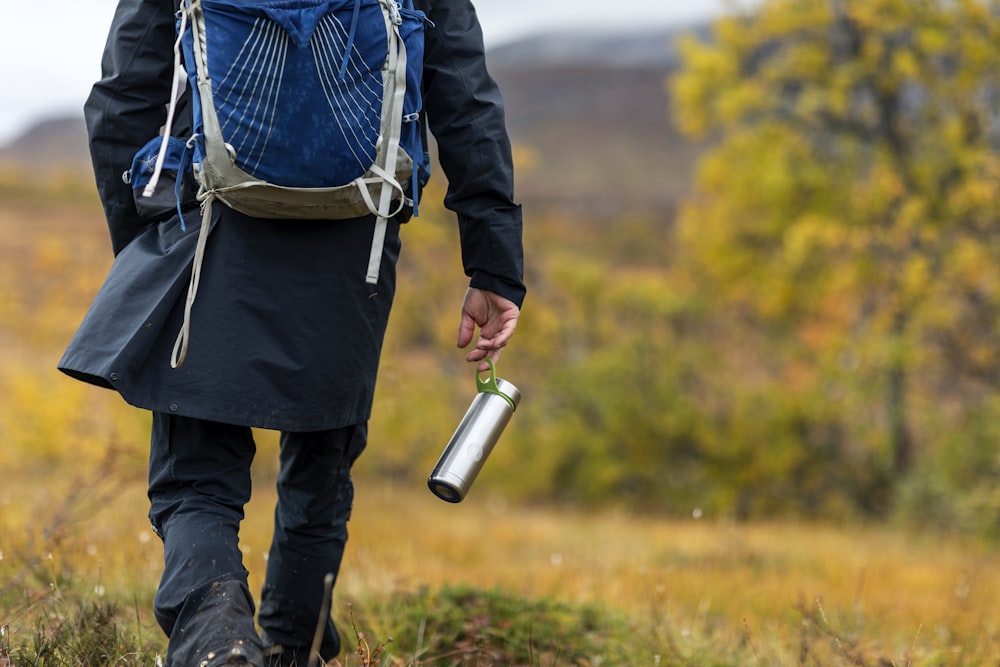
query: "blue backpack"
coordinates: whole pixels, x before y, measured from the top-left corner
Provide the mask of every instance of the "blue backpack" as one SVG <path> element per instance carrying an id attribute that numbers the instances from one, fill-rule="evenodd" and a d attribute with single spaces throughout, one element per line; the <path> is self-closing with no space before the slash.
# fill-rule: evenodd
<path id="1" fill-rule="evenodd" d="M 179 11 L 173 92 L 166 126 L 152 174 L 142 188 L 142 196 L 154 198 L 162 166 L 177 153 L 179 139 L 172 138 L 170 127 L 185 67 L 193 104 L 193 136 L 185 143 L 179 171 L 193 170 L 204 211 L 183 324 L 171 362 L 175 368 L 183 362 L 187 347 L 191 308 L 196 292 L 214 199 L 253 217 L 296 219 L 341 220 L 374 214 L 376 221 L 366 281 L 377 283 L 387 221 L 410 205 L 416 214 L 418 192 L 429 176 L 428 159 L 420 126 L 424 14 L 412 8 L 412 0 L 183 0 Z"/>

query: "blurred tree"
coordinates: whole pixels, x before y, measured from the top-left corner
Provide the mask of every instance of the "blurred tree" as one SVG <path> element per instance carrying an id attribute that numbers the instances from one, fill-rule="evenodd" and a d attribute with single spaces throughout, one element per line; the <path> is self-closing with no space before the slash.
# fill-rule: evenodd
<path id="1" fill-rule="evenodd" d="M 884 474 L 896 479 L 915 465 L 923 415 L 916 415 L 913 405 L 947 405 L 959 390 L 973 393 L 960 399 L 989 397 L 1000 390 L 1000 121 L 1000 2 L 979 0 L 765 0 L 752 11 L 717 21 L 711 44 L 689 39 L 682 44 L 682 68 L 670 83 L 678 126 L 687 135 L 714 141 L 700 164 L 697 192 L 680 213 L 678 233 L 691 283 L 711 292 L 718 310 L 786 334 L 795 347 L 780 354 L 786 375 L 804 366 L 808 384 L 829 400 L 853 401 L 854 422 L 846 437 L 884 455 Z"/>

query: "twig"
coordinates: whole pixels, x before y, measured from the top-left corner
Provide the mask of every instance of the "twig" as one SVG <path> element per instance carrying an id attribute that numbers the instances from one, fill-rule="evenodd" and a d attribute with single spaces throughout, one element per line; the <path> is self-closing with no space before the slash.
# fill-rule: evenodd
<path id="1" fill-rule="evenodd" d="M 334 581 L 334 574 L 328 573 L 324 578 L 324 593 L 319 616 L 317 620 L 317 625 L 310 650 L 309 657 L 308 667 L 317 667 L 317 661 L 322 659 L 319 653 L 323 638 L 329 618 L 330 611 L 332 600 L 332 592 Z"/>

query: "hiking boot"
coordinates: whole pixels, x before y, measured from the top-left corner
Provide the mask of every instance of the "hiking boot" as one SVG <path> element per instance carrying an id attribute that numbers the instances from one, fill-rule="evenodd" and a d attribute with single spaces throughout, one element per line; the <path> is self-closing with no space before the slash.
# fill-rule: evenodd
<path id="1" fill-rule="evenodd" d="M 246 647 L 242 641 L 241 645 L 232 648 L 223 654 L 209 653 L 204 660 L 199 663 L 198 667 L 233 667 L 237 666 L 250 667 L 265 667 L 263 660 L 260 656 L 260 653 L 253 647 Z"/>
<path id="2" fill-rule="evenodd" d="M 194 591 L 182 612 L 181 617 L 169 639 L 167 665 L 179 667 L 224 667 L 228 665 L 243 665 L 247 667 L 264 667 L 262 648 L 253 619 L 253 604 L 245 583 L 237 579 L 213 582 Z"/>
<path id="3" fill-rule="evenodd" d="M 275 644 L 270 646 L 265 647 L 263 653 L 265 661 L 265 667 L 307 667 L 309 664 L 309 649 L 303 648 L 299 649 L 287 648 L 279 644 Z M 317 665 L 326 665 L 324 661 L 320 660 Z"/>
<path id="4" fill-rule="evenodd" d="M 307 667 L 310 663 L 310 655 L 311 647 L 302 645 L 284 645 L 270 636 L 266 630 L 261 630 L 260 639 L 263 645 L 264 667 Z M 330 621 L 330 629 L 325 646 L 320 646 L 320 654 L 316 660 L 317 667 L 322 667 L 329 664 L 334 664 L 335 656 L 340 652 L 340 637 Z"/>

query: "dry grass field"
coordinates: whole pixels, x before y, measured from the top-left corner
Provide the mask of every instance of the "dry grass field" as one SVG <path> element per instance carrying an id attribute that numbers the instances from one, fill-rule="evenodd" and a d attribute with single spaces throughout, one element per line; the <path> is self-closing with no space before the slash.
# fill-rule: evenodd
<path id="1" fill-rule="evenodd" d="M 599 512 L 513 506 L 483 486 L 462 505 L 446 505 L 421 488 L 402 488 L 365 476 L 362 466 L 347 558 L 338 585 L 334 611 L 341 619 L 354 609 L 364 612 L 375 636 L 403 641 L 409 628 L 395 626 L 390 611 L 381 617 L 392 595 L 461 586 L 500 591 L 521 599 L 551 599 L 575 607 L 594 607 L 628 618 L 632 657 L 612 664 L 662 664 L 775 665 L 996 665 L 1000 659 L 998 597 L 1000 593 L 1000 557 L 982 544 L 902 534 L 877 527 L 836 527 L 792 524 L 742 525 L 707 520 L 669 521 Z M 24 587 L 20 602 L 0 611 L 0 620 L 14 636 L 31 630 L 47 596 L 60 594 L 60 588 L 135 606 L 145 638 L 159 640 L 146 612 L 158 578 L 160 549 L 145 520 L 145 497 L 139 474 L 113 480 L 74 478 L 80 472 L 68 451 L 65 461 L 42 474 L 5 479 L 0 505 L 5 557 L 0 563 L 5 588 Z M 259 465 L 257 493 L 248 510 L 242 545 L 254 587 L 259 588 L 269 536 L 272 472 Z M 273 446 L 264 437 L 260 461 L 272 460 Z"/>
<path id="2" fill-rule="evenodd" d="M 410 624 L 398 607 L 402 595 L 432 596 L 442 588 L 464 586 L 525 601 L 548 600 L 564 606 L 568 617 L 595 609 L 621 622 L 606 629 L 608 652 L 583 658 L 538 653 L 532 665 L 885 665 L 970 667 L 1000 663 L 1000 555 L 994 546 L 960 538 L 904 532 L 881 525 L 737 524 L 692 512 L 689 519 L 668 521 L 616 512 L 525 506 L 506 499 L 494 480 L 484 479 L 462 505 L 443 504 L 422 487 L 376 477 L 371 462 L 378 454 L 379 424 L 372 425 L 372 446 L 358 465 L 356 502 L 347 557 L 337 589 L 334 612 L 342 619 L 358 614 L 377 640 L 392 637 L 382 664 L 412 665 L 505 664 L 423 654 L 412 648 L 428 641 L 422 634 L 433 612 Z M 148 609 L 158 579 L 160 550 L 145 518 L 144 457 L 147 417 L 123 405 L 113 394 L 71 382 L 55 371 L 55 362 L 111 262 L 98 205 L 68 185 L 43 197 L 0 187 L 0 442 L 0 665 L 75 663 L 16 661 L 3 657 L 62 619 L 71 601 L 110 600 L 128 610 L 127 630 L 153 654 L 163 646 Z M 253 499 L 245 525 L 243 545 L 254 588 L 259 588 L 270 531 L 276 444 L 272 434 L 261 433 Z M 348 654 L 345 664 L 375 664 Z M 109 661 L 105 664 L 156 664 L 151 654 L 148 662 Z M 496 622 L 489 627 L 502 636 L 508 624 Z"/>

